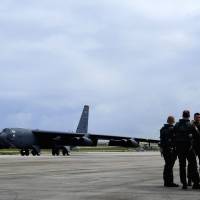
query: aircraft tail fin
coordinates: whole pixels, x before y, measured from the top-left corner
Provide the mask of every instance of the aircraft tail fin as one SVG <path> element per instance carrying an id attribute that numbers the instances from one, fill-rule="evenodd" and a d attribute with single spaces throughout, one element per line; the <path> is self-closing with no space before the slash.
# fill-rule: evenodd
<path id="1" fill-rule="evenodd" d="M 89 106 L 87 105 L 85 105 L 83 110 L 82 113 L 79 123 L 77 128 L 76 133 L 88 133 L 88 127 L 89 111 Z"/>

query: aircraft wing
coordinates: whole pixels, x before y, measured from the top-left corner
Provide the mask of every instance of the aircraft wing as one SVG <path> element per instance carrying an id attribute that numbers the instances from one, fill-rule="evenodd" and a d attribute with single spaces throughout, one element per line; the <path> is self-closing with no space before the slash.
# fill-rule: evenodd
<path id="1" fill-rule="evenodd" d="M 155 143 L 156 143 L 156 144 L 160 142 L 160 140 L 153 139 L 139 138 L 134 138 L 136 141 L 141 142 Z"/>
<path id="2" fill-rule="evenodd" d="M 32 130 L 32 134 L 33 133 L 36 135 L 34 136 L 41 137 L 46 137 L 51 138 L 60 137 L 58 136 L 65 138 L 81 137 L 85 135 L 81 133 L 68 132 L 64 132 L 52 131 L 41 130 L 37 129 L 36 130 Z"/>
<path id="3" fill-rule="evenodd" d="M 138 138 L 132 137 L 120 136 L 112 135 L 102 134 L 104 135 L 96 134 L 90 134 L 88 135 L 92 138 L 95 138 L 101 140 L 122 140 L 126 139 L 126 140 L 130 139 L 134 139 L 135 141 L 139 143 L 140 142 L 146 142 L 155 143 L 159 143 L 159 140 L 154 139 Z"/>
<path id="4" fill-rule="evenodd" d="M 32 132 L 34 133 L 38 140 L 42 143 L 45 141 L 49 143 L 52 143 L 52 141 L 56 141 L 61 144 L 65 145 L 84 146 L 96 146 L 98 140 L 108 140 L 110 146 L 119 146 L 136 147 L 138 146 L 140 142 L 157 143 L 160 141 L 158 140 L 149 139 L 141 138 L 135 138 L 123 136 L 110 135 L 104 134 L 103 135 L 97 134 L 84 133 L 64 132 L 51 131 L 37 130 L 33 130 Z"/>
<path id="5" fill-rule="evenodd" d="M 32 130 L 32 133 L 34 133 L 40 145 L 49 146 L 59 143 L 62 145 L 83 146 L 96 146 L 98 142 L 98 140 L 108 140 L 110 146 L 118 146 L 135 147 L 139 146 L 140 141 L 141 142 L 154 143 L 158 143 L 159 141 L 160 140 L 156 140 L 141 138 L 134 138 L 130 137 L 113 135 L 107 134 L 98 134 L 88 133 L 88 126 L 89 110 L 89 106 L 85 105 L 83 109 L 79 123 L 76 132 L 60 132 L 54 131 L 36 130 Z"/>
<path id="6" fill-rule="evenodd" d="M 109 143 L 110 146 L 120 146 L 135 147 L 139 146 L 140 142 L 144 142 L 149 144 L 149 145 L 153 143 L 155 144 L 159 144 L 160 140 L 153 139 L 141 138 L 130 137 L 122 136 L 106 135 L 108 134 L 101 135 L 89 134 L 90 138 L 93 138 L 99 140 L 107 140 L 111 141 Z"/>

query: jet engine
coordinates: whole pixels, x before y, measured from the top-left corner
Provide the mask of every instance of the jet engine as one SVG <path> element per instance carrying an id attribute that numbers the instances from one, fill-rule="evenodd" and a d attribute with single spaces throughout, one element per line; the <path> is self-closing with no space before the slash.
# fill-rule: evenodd
<path id="1" fill-rule="evenodd" d="M 130 147 L 136 148 L 139 147 L 138 141 L 137 143 L 134 139 L 128 139 L 127 142 L 127 146 Z"/>
<path id="2" fill-rule="evenodd" d="M 94 146 L 94 144 L 92 140 L 89 138 L 84 136 L 80 138 L 76 138 L 78 137 L 72 139 L 72 145 L 77 146 Z"/>
<path id="3" fill-rule="evenodd" d="M 135 148 L 139 146 L 139 145 L 134 139 L 130 139 L 126 140 L 127 139 L 124 139 L 120 140 L 110 140 L 108 146 L 115 146 L 130 147 Z"/>
<path id="4" fill-rule="evenodd" d="M 127 141 L 121 140 L 112 140 L 112 138 L 109 142 L 108 146 L 125 146 L 126 142 Z"/>

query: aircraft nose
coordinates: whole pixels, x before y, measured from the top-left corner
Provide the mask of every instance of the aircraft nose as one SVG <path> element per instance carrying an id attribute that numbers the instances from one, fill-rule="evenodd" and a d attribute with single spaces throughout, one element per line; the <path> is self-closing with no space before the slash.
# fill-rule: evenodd
<path id="1" fill-rule="evenodd" d="M 0 134 L 0 147 L 3 148 L 3 145 L 4 141 L 3 143 L 2 131 Z"/>
<path id="2" fill-rule="evenodd" d="M 9 145 L 6 140 L 6 134 L 3 132 L 1 132 L 0 135 L 0 148 L 8 148 L 9 146 Z"/>

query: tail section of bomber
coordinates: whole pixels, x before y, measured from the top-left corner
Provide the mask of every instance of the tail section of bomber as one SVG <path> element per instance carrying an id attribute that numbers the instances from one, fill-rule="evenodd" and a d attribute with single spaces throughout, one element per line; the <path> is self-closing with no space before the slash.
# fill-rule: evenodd
<path id="1" fill-rule="evenodd" d="M 89 111 L 89 106 L 87 105 L 85 105 L 83 109 L 79 123 L 77 128 L 76 133 L 88 133 L 88 127 Z"/>

